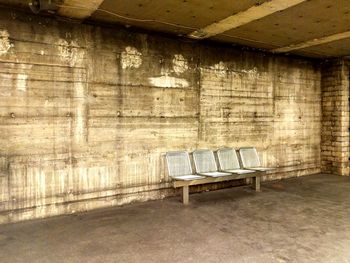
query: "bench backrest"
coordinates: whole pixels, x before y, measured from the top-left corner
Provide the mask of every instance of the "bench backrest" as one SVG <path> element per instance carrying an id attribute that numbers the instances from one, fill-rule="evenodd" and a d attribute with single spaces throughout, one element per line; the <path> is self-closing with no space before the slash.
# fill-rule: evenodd
<path id="1" fill-rule="evenodd" d="M 214 172 L 218 170 L 217 167 L 213 151 L 206 149 L 204 150 L 197 150 L 193 152 L 193 157 L 197 173 L 210 172 Z"/>
<path id="2" fill-rule="evenodd" d="M 189 154 L 185 151 L 174 151 L 172 152 L 167 152 L 166 155 L 167 166 L 168 170 L 169 176 L 173 177 L 177 176 L 186 175 L 192 175 L 192 170 L 191 163 L 189 158 Z"/>
<path id="3" fill-rule="evenodd" d="M 229 170 L 240 169 L 240 166 L 236 151 L 234 148 L 222 148 L 217 151 L 217 154 L 221 170 Z"/>
<path id="4" fill-rule="evenodd" d="M 261 166 L 258 154 L 256 148 L 252 147 L 248 147 L 244 148 L 240 148 L 239 151 L 241 157 L 242 163 L 244 168 L 250 168 L 259 167 Z"/>

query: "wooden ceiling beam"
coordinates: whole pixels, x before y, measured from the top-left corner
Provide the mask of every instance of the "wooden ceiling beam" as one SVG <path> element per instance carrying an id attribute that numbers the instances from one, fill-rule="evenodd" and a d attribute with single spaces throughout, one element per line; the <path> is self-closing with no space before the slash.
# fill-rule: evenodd
<path id="1" fill-rule="evenodd" d="M 302 49 L 327 43 L 348 38 L 350 38 L 350 31 L 346 31 L 346 32 L 339 33 L 323 37 L 310 40 L 290 45 L 272 50 L 272 52 L 277 53 L 283 53 L 296 50 Z"/>
<path id="2" fill-rule="evenodd" d="M 58 14 L 62 16 L 71 18 L 76 19 L 83 20 L 89 17 L 97 10 L 104 0 L 64 0 L 63 4 L 59 5 L 59 7 Z"/>
<path id="3" fill-rule="evenodd" d="M 253 6 L 246 10 L 233 15 L 195 31 L 189 34 L 188 37 L 195 39 L 201 39 L 208 38 L 238 27 L 244 25 L 272 14 L 289 8 L 304 2 L 308 0 L 270 0 L 261 4 Z"/>

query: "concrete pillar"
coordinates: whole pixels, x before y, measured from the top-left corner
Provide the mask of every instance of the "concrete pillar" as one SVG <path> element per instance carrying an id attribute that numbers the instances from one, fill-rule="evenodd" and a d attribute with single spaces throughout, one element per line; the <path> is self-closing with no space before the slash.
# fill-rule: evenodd
<path id="1" fill-rule="evenodd" d="M 350 176 L 349 159 L 349 144 L 350 140 L 349 133 L 349 73 L 350 68 L 347 61 L 339 59 L 327 62 L 323 65 L 322 72 L 322 122 L 321 149 L 322 171 L 326 173 L 331 173 L 346 176 L 344 175 Z"/>

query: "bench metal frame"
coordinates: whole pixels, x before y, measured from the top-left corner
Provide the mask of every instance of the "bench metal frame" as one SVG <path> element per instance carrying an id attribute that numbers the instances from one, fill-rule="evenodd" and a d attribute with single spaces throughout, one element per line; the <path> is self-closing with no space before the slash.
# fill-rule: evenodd
<path id="1" fill-rule="evenodd" d="M 188 205 L 189 201 L 189 186 L 205 184 L 210 183 L 214 183 L 227 181 L 240 179 L 253 178 L 253 188 L 254 188 L 256 192 L 260 192 L 261 176 L 265 173 L 261 172 L 257 171 L 258 172 L 246 174 L 233 174 L 228 176 L 220 177 L 208 177 L 204 179 L 187 181 L 177 180 L 173 182 L 173 187 L 176 188 L 182 188 L 182 202 L 184 205 Z"/>

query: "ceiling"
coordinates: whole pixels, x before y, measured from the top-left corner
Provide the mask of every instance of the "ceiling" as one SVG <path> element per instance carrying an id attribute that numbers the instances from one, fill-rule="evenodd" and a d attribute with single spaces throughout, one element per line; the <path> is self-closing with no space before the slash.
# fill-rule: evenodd
<path id="1" fill-rule="evenodd" d="M 350 1 L 345 0 L 221 0 L 55 0 L 58 4 L 58 15 L 74 18 L 80 21 L 116 24 L 169 33 L 188 38 L 193 31 L 206 32 L 207 26 L 213 25 L 215 33 L 208 38 L 212 40 L 264 49 L 272 52 L 285 53 L 290 53 L 304 56 L 321 58 L 346 56 L 350 55 Z M 0 0 L 0 4 L 16 7 L 29 10 L 28 0 Z M 219 22 L 231 16 L 230 23 Z M 221 32 L 222 25 L 231 27 Z M 201 41 L 200 38 L 193 41 Z M 287 7 L 283 6 L 287 3 Z"/>

